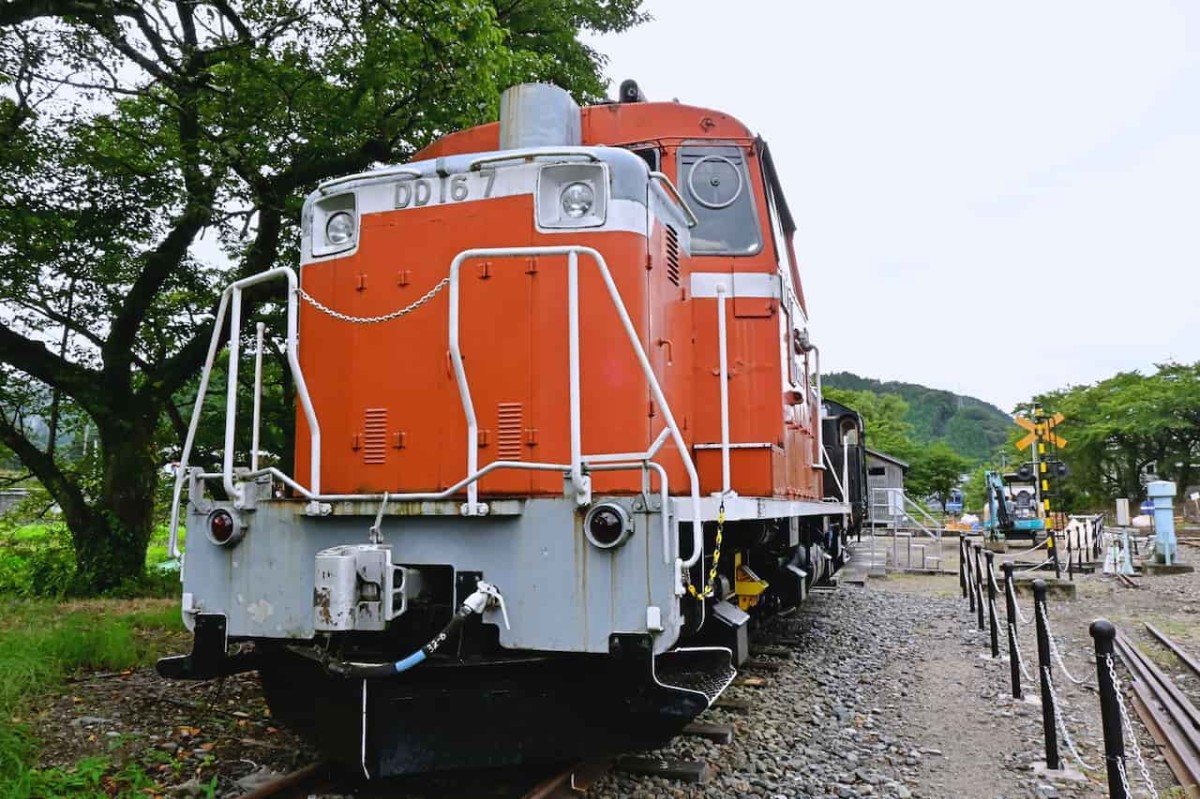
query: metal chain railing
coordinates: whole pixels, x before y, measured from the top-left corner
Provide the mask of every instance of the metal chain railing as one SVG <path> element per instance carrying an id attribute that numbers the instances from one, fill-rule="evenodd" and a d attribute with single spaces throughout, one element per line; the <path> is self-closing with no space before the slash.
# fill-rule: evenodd
<path id="1" fill-rule="evenodd" d="M 1019 607 L 1019 605 L 1016 600 L 1015 590 L 1012 583 L 1006 580 L 1006 589 L 1012 596 L 1012 605 L 1021 624 L 1029 625 L 1033 620 L 1024 616 Z"/>
<path id="2" fill-rule="evenodd" d="M 1052 657 L 1056 660 L 1067 678 L 1077 685 L 1083 685 L 1085 681 L 1075 678 L 1070 672 L 1058 648 L 1055 637 L 1049 626 L 1049 618 L 1048 609 L 1043 602 L 1042 608 L 1044 617 L 1046 620 L 1047 632 L 1047 636 Z"/>
<path id="3" fill-rule="evenodd" d="M 408 306 L 383 315 L 368 317 L 357 317 L 337 311 L 325 305 L 309 294 L 302 288 L 296 287 L 297 295 L 318 310 L 333 318 L 346 322 L 357 324 L 374 324 L 387 322 L 407 315 L 415 311 L 428 302 L 450 284 L 450 277 L 445 277 L 427 292 Z"/>
<path id="4" fill-rule="evenodd" d="M 1018 665 L 1022 674 L 1026 680 L 1032 683 L 1033 681 L 1031 674 L 1027 670 L 1020 647 L 1019 637 L 1015 626 L 1010 622 L 1008 626 L 1014 642 L 1014 651 L 1016 652 Z"/>
<path id="5" fill-rule="evenodd" d="M 1029 568 L 1016 572 L 1018 574 L 1027 574 L 1051 566 L 1053 562 L 1050 560 L 1046 560 Z"/>
<path id="6" fill-rule="evenodd" d="M 1123 694 L 1114 666 L 1113 657 L 1109 654 L 1105 654 L 1105 662 L 1117 701 L 1124 730 L 1145 784 L 1152 799 L 1159 799 L 1158 795 L 1141 752 L 1136 733 L 1133 727 L 1124 701 Z M 1129 785 L 1123 762 L 1118 759 L 1117 764 L 1127 796 L 1133 795 Z"/>
<path id="7" fill-rule="evenodd" d="M 1116 764 L 1117 769 L 1125 795 L 1128 797 L 1133 797 L 1133 792 L 1131 788 L 1123 759 L 1117 759 Z"/>
<path id="8" fill-rule="evenodd" d="M 990 558 L 987 564 L 987 578 L 989 582 L 989 596 L 993 598 L 1000 593 L 1000 587 L 994 569 L 994 564 Z M 993 631 L 997 630 L 1000 626 L 998 616 L 997 603 L 993 601 L 989 601 L 989 622 Z"/>
<path id="9" fill-rule="evenodd" d="M 1091 771 L 1096 768 L 1088 764 L 1083 760 L 1067 727 L 1060 708 L 1061 704 L 1052 680 L 1050 667 L 1045 665 L 1044 670 L 1052 701 L 1052 708 L 1056 725 L 1070 752 L 1081 768 Z"/>

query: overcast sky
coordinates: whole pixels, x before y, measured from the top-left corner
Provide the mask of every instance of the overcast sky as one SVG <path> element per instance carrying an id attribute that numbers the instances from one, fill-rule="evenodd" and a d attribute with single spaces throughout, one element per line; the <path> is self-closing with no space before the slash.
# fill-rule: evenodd
<path id="1" fill-rule="evenodd" d="M 826 370 L 921 383 L 977 396 L 1009 409 L 1035 392 L 1103 378 L 1123 369 L 1149 370 L 1156 361 L 1200 361 L 1200 1 L 945 2 L 832 2 L 768 0 L 646 0 L 655 21 L 625 34 L 590 40 L 609 60 L 612 83 L 635 77 L 650 99 L 686 102 L 730 112 L 769 140 L 799 228 L 798 249 L 814 335 Z"/>

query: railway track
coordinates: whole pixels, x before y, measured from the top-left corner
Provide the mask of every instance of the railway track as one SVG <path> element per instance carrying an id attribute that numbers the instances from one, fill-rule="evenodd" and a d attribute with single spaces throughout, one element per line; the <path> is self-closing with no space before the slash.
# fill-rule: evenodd
<path id="1" fill-rule="evenodd" d="M 1124 574 L 1118 573 L 1117 576 L 1117 581 L 1126 587 L 1135 589 L 1141 586 L 1129 576 Z"/>
<path id="2" fill-rule="evenodd" d="M 282 776 L 244 795 L 239 799 L 318 799 L 349 794 L 359 797 L 394 797 L 398 795 L 420 797 L 494 797 L 498 799 L 576 799 L 612 766 L 611 760 L 571 764 L 564 768 L 545 767 L 541 768 L 502 769 L 468 774 L 448 774 L 368 782 L 323 763 L 313 764 Z"/>
<path id="3" fill-rule="evenodd" d="M 1200 799 L 1200 712 L 1163 671 L 1137 646 L 1121 635 L 1116 640 L 1116 650 L 1134 678 L 1131 685 L 1133 707 L 1158 745 L 1168 765 L 1182 786 L 1183 794 L 1188 799 Z M 1182 650 L 1159 632 L 1152 629 L 1152 633 L 1178 656 Z"/>

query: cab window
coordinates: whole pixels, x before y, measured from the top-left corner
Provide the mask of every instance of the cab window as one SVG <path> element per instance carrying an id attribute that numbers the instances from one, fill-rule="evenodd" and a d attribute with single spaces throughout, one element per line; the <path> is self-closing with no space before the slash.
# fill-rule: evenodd
<path id="1" fill-rule="evenodd" d="M 743 151 L 737 146 L 681 146 L 678 157 L 678 184 L 688 204 L 700 222 L 691 232 L 692 251 L 697 254 L 724 255 L 753 255 L 761 249 L 762 240 L 755 207 L 754 198 Z"/>

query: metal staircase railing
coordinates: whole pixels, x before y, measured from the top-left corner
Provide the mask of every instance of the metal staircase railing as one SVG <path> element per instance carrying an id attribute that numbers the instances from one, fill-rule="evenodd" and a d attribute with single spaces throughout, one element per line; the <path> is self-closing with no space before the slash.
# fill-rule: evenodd
<path id="1" fill-rule="evenodd" d="M 891 553 L 890 568 L 903 571 L 920 571 L 941 570 L 942 554 L 943 525 L 923 507 L 906 495 L 902 488 L 871 488 L 870 521 L 873 529 L 883 528 L 891 538 Z M 914 543 L 914 539 L 929 539 L 923 543 Z M 931 547 L 935 553 L 927 552 Z"/>

